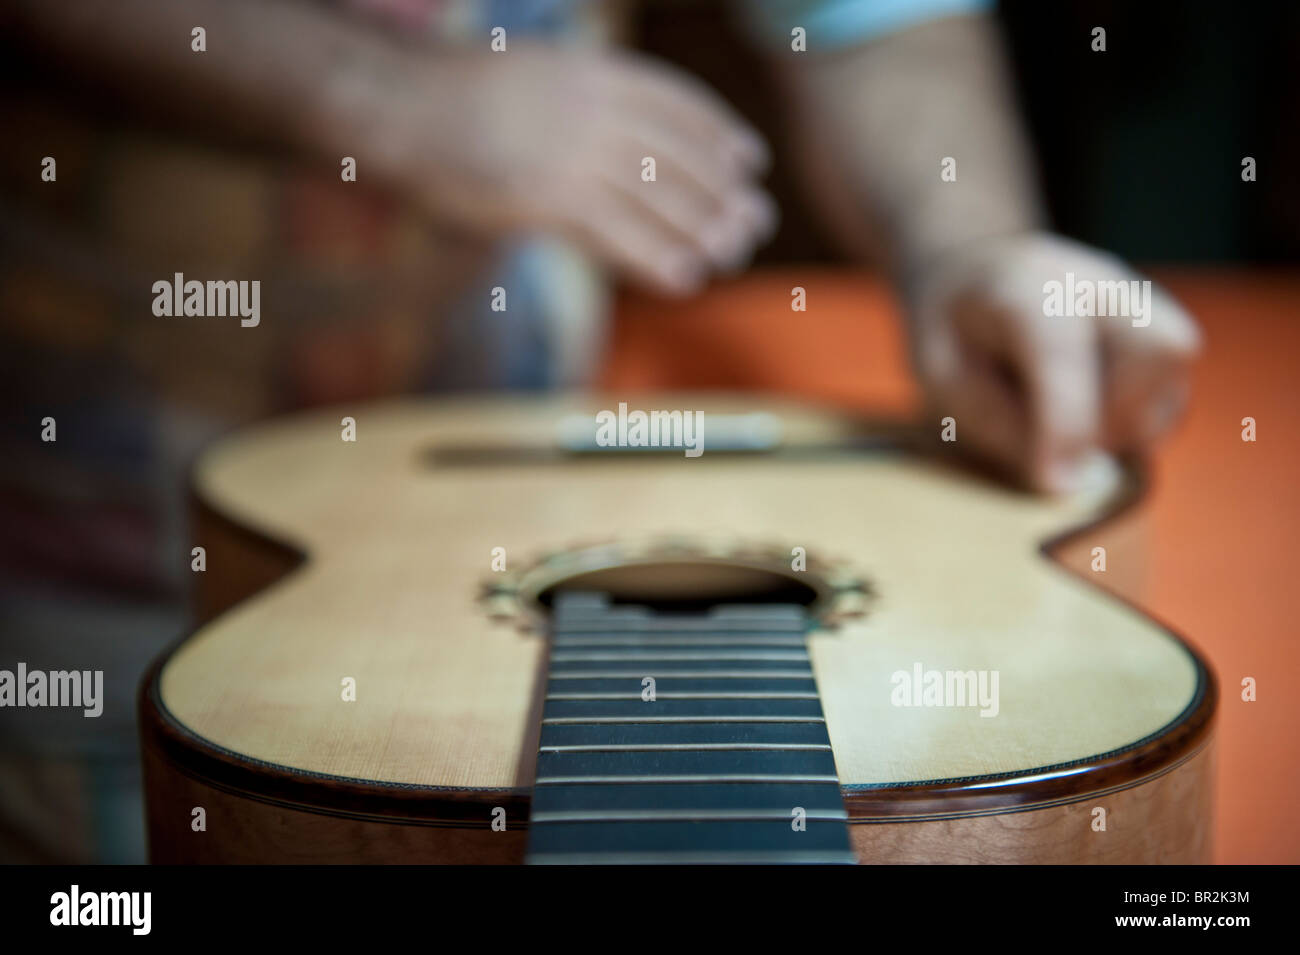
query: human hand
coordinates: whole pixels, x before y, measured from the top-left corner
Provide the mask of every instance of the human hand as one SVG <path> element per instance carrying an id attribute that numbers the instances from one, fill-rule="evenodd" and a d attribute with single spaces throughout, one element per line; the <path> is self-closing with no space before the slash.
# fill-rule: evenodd
<path id="1" fill-rule="evenodd" d="M 600 260 L 660 293 L 685 294 L 700 286 L 712 270 L 738 269 L 775 225 L 775 206 L 754 180 L 768 160 L 763 141 L 706 87 L 672 68 L 640 56 L 537 45 L 511 46 L 507 52 L 422 55 L 405 60 L 376 88 L 376 71 L 355 71 L 351 84 L 338 87 L 352 138 L 372 143 L 384 177 L 442 220 L 491 236 L 512 232 L 545 231 L 568 236 Z M 656 181 L 642 182 L 642 160 L 655 158 Z"/>
<path id="2" fill-rule="evenodd" d="M 1200 335 L 1188 314 L 1166 293 L 1111 256 L 1057 236 L 1035 233 L 980 242 L 949 254 L 914 278 L 909 297 L 914 360 L 932 413 L 956 419 L 958 444 L 1038 491 L 1065 492 L 1076 488 L 1088 459 L 1097 451 L 1126 452 L 1149 446 L 1175 423 L 1187 400 L 1189 367 L 1199 348 Z M 1095 283 L 1133 282 L 1126 308 L 1119 287 Z M 1090 286 L 1101 291 L 1091 304 L 1078 298 Z M 1046 283 L 1060 283 L 1060 295 Z"/>

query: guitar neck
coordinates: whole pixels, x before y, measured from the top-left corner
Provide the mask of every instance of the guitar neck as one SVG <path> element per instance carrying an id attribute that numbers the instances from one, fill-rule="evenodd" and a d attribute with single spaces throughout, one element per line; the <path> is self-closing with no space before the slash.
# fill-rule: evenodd
<path id="1" fill-rule="evenodd" d="M 725 605 L 688 613 L 656 612 L 644 607 L 613 605 L 600 594 L 568 593 L 557 596 L 552 621 L 548 676 L 530 821 L 527 860 L 531 864 L 854 863 L 834 759 L 806 646 L 807 617 L 803 607 L 791 604 Z"/>

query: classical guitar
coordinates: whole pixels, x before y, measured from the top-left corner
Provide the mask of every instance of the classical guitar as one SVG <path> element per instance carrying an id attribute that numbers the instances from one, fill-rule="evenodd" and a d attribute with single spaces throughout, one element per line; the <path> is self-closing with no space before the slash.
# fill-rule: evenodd
<path id="1" fill-rule="evenodd" d="M 415 401 L 304 415 L 238 432 L 207 451 L 194 467 L 201 628 L 156 663 L 140 696 L 151 857 L 157 862 L 1207 862 L 1215 680 L 1191 647 L 1096 583 L 1123 563 L 1107 530 L 1137 495 L 1134 474 L 1116 471 L 1067 499 L 1022 494 L 917 452 L 905 433 L 795 406 L 711 397 L 649 396 L 638 402 L 583 398 Z M 1057 559 L 1067 543 L 1092 558 L 1078 572 Z"/>

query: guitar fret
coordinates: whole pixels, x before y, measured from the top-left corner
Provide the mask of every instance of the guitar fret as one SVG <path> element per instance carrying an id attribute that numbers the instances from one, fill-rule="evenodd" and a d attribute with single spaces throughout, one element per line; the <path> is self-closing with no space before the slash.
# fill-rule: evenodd
<path id="1" fill-rule="evenodd" d="M 749 646 L 760 647 L 782 647 L 805 648 L 805 640 L 802 634 L 791 636 L 768 636 L 764 635 L 738 636 L 708 634 L 688 637 L 664 634 L 647 637 L 607 635 L 591 636 L 571 636 L 557 635 L 553 645 L 558 648 L 580 646 L 642 647 L 651 648 L 670 646 L 709 647 Z"/>
<path id="2" fill-rule="evenodd" d="M 645 822 L 687 820 L 699 822 L 739 820 L 743 821 L 776 820 L 787 822 L 791 819 L 790 811 L 784 808 L 768 809 L 673 810 L 665 809 L 629 810 L 591 810 L 536 812 L 530 816 L 530 825 L 563 822 Z M 842 809 L 805 809 L 805 818 L 810 821 L 824 821 L 847 820 L 847 812 Z"/>
<path id="3" fill-rule="evenodd" d="M 835 850 L 795 853 L 776 851 L 740 851 L 699 852 L 575 853 L 537 853 L 529 856 L 528 864 L 545 865 L 710 865 L 817 864 L 855 864 L 856 858 L 846 851 Z"/>
<path id="4" fill-rule="evenodd" d="M 605 595 L 592 594 L 589 602 L 584 603 L 579 593 L 570 592 L 563 596 L 565 613 L 561 624 L 577 620 L 599 619 L 620 621 L 631 620 L 667 620 L 687 623 L 717 620 L 751 619 L 799 623 L 804 621 L 805 613 L 802 607 L 786 604 L 739 604 L 717 605 L 705 612 L 685 614 L 659 613 L 644 605 L 610 605 Z"/>
<path id="5" fill-rule="evenodd" d="M 658 670 L 648 673 L 644 669 L 633 671 L 551 671 L 547 678 L 553 680 L 640 679 L 651 675 L 658 679 L 676 678 L 681 679 L 748 679 L 753 678 L 779 680 L 795 679 L 800 680 L 809 680 L 811 675 L 810 670 L 737 670 L 733 671 L 711 670 Z"/>
<path id="6" fill-rule="evenodd" d="M 539 753 L 584 752 L 674 752 L 678 751 L 701 752 L 724 751 L 832 751 L 828 744 L 794 743 L 760 743 L 672 743 L 650 744 L 582 744 L 539 746 Z"/>
<path id="7" fill-rule="evenodd" d="M 771 651 L 682 651 L 658 652 L 639 650 L 632 652 L 619 653 L 603 652 L 553 653 L 551 663 L 596 662 L 631 662 L 644 660 L 664 662 L 685 661 L 745 661 L 756 662 L 809 661 L 808 654 L 804 651 L 775 652 Z"/>
<path id="8" fill-rule="evenodd" d="M 542 717 L 568 718 L 587 717 L 635 718 L 727 716 L 785 717 L 789 716 L 824 718 L 819 700 L 814 698 L 792 699 L 692 699 L 688 700 L 666 699 L 660 693 L 652 705 L 641 699 L 638 685 L 637 697 L 596 700 L 552 700 L 547 703 Z"/>
<path id="9" fill-rule="evenodd" d="M 816 685 L 811 676 L 800 679 L 760 679 L 696 678 L 667 676 L 657 678 L 653 690 L 653 699 L 648 698 L 645 703 L 647 713 L 652 713 L 656 702 L 674 698 L 781 698 L 776 694 L 794 694 L 803 699 L 816 699 Z M 617 698 L 627 698 L 626 694 L 635 694 L 638 700 L 644 691 L 650 697 L 650 685 L 638 678 L 632 679 L 624 677 L 577 680 L 550 681 L 546 688 L 547 694 L 579 693 L 584 694 L 615 694 Z"/>
<path id="10" fill-rule="evenodd" d="M 535 785 L 589 784 L 604 785 L 692 783 L 833 783 L 838 785 L 838 776 L 831 774 L 810 775 L 790 774 L 681 774 L 667 775 L 557 776 L 537 777 Z"/>
<path id="11" fill-rule="evenodd" d="M 558 783 L 540 787 L 533 792 L 533 812 L 582 811 L 631 811 L 678 810 L 699 814 L 743 809 L 765 812 L 780 810 L 788 816 L 792 807 L 798 806 L 810 810 L 840 810 L 844 808 L 839 785 L 835 783 L 794 783 L 774 781 L 712 783 L 692 782 L 668 785 L 630 781 L 621 785 L 609 785 L 581 783 Z"/>
<path id="12" fill-rule="evenodd" d="M 556 717 L 546 718 L 541 721 L 542 725 L 615 724 L 637 725 L 642 724 L 694 724 L 725 723 L 744 724 L 748 723 L 761 724 L 824 724 L 824 718 L 811 716 L 656 716 L 641 717 L 594 716 L 590 717 Z"/>
<path id="13" fill-rule="evenodd" d="M 830 746 L 825 727 L 819 723 L 720 723 L 709 721 L 702 722 L 663 724 L 606 724 L 578 723 L 558 726 L 543 724 L 540 743 L 543 751 L 553 746 L 604 746 L 675 745 L 741 746 L 751 744 L 775 747 L 782 745 Z"/>
<path id="14" fill-rule="evenodd" d="M 806 624 L 742 620 L 709 620 L 677 622 L 671 619 L 639 619 L 627 621 L 595 620 L 589 622 L 571 622 L 554 632 L 566 635 L 598 632 L 616 634 L 673 632 L 679 634 L 690 634 L 731 633 L 749 631 L 774 634 L 779 633 L 803 635 L 806 629 Z"/>
<path id="15" fill-rule="evenodd" d="M 601 594 L 586 607 L 574 600 L 575 594 L 565 594 L 564 618 L 557 621 L 561 626 L 576 620 L 635 621 L 670 622 L 685 624 L 724 620 L 754 620 L 801 624 L 805 621 L 805 613 L 802 607 L 791 605 L 759 604 L 743 605 L 718 605 L 706 612 L 685 614 L 661 613 L 641 605 L 612 605 L 599 599 Z"/>
<path id="16" fill-rule="evenodd" d="M 639 861 L 681 861 L 685 858 L 733 859 L 738 854 L 747 859 L 765 853 L 771 862 L 819 861 L 850 862 L 844 820 L 806 820 L 802 830 L 796 830 L 786 821 L 721 819 L 704 824 L 689 820 L 594 822 L 554 822 L 530 828 L 529 837 L 534 854 L 545 858 L 554 854 L 601 862 L 633 857 Z"/>
<path id="17" fill-rule="evenodd" d="M 827 748 L 816 750 L 759 750 L 728 748 L 723 750 L 671 749 L 646 752 L 631 750 L 539 752 L 537 763 L 537 775 L 586 775 L 652 774 L 675 775 L 698 773 L 745 774 L 793 773 L 804 774 L 834 773 L 834 763 L 831 751 Z"/>
<path id="18" fill-rule="evenodd" d="M 791 692 L 752 693 L 746 692 L 657 692 L 657 700 L 819 700 L 817 693 Z M 563 693 L 547 694 L 545 700 L 568 700 L 572 701 L 591 700 L 642 700 L 638 691 L 623 692 Z"/>
<path id="19" fill-rule="evenodd" d="M 527 859 L 530 863 L 850 862 L 845 810 L 805 639 L 806 621 L 802 607 L 734 608 L 709 614 L 657 615 L 643 608 L 611 607 L 599 597 L 561 594 L 557 601 L 537 761 Z M 643 699 L 645 677 L 655 678 L 653 700 Z"/>

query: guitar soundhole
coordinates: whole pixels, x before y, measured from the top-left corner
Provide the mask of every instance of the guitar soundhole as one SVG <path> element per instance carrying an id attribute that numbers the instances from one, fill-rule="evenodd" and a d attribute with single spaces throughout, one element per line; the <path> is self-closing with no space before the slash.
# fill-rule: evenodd
<path id="1" fill-rule="evenodd" d="M 609 542 L 554 551 L 524 563 L 521 568 L 483 580 L 480 598 L 488 615 L 501 621 L 513 621 L 533 632 L 545 631 L 557 594 L 576 591 L 606 594 L 613 603 L 642 605 L 655 610 L 692 612 L 720 604 L 782 604 L 808 607 L 807 616 L 817 626 L 832 628 L 849 619 L 865 615 L 875 595 L 866 575 L 837 560 L 805 555 L 803 549 L 777 545 L 716 546 L 708 543 L 671 541 L 650 543 Z"/>
<path id="2" fill-rule="evenodd" d="M 812 607 L 827 590 L 819 578 L 809 578 L 808 574 L 782 573 L 769 569 L 717 561 L 661 561 L 614 566 L 573 574 L 551 584 L 537 594 L 536 601 L 549 610 L 557 594 L 567 591 L 604 592 L 616 603 L 644 605 L 660 611 L 695 612 L 719 604 L 795 604 Z"/>

